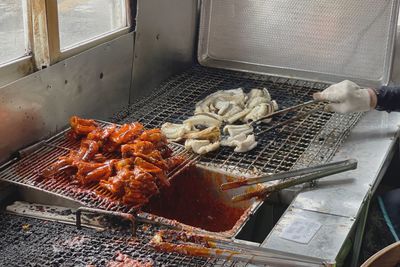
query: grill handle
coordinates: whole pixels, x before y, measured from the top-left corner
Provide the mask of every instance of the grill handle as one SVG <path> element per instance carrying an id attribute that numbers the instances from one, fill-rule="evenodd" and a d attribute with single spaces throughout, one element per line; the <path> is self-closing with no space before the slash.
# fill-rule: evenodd
<path id="1" fill-rule="evenodd" d="M 103 215 L 109 216 L 113 216 L 118 217 L 124 220 L 128 220 L 131 224 L 132 236 L 135 236 L 137 227 L 136 220 L 135 216 L 131 214 L 113 211 L 110 211 L 93 208 L 85 207 L 79 207 L 76 211 L 76 225 L 78 229 L 81 229 L 81 216 L 83 212 L 88 213 Z"/>

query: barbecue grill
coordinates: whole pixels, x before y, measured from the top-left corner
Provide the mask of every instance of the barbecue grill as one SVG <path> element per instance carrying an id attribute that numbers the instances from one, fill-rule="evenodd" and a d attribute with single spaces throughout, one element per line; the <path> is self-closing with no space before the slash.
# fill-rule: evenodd
<path id="1" fill-rule="evenodd" d="M 394 151 L 397 133 L 394 129 L 398 116 L 377 113 L 340 115 L 321 110 L 296 121 L 283 124 L 296 114 L 291 112 L 276 117 L 271 124 L 255 124 L 258 146 L 248 153 L 234 153 L 231 148 L 224 147 L 203 156 L 194 155 L 175 142 L 170 144 L 175 154 L 185 155 L 186 161 L 168 174 L 173 181 L 171 190 L 154 197 L 141 211 L 125 205 L 97 186 L 79 187 L 68 182 L 68 177 L 55 180 L 40 180 L 40 172 L 60 156 L 68 154 L 68 149 L 76 149 L 80 144 L 65 138 L 66 128 L 18 152 L 0 167 L 0 179 L 14 185 L 19 193 L 9 199 L 40 203 L 28 218 L 16 216 L 25 213 L 24 209 L 7 208 L 9 214 L 2 214 L 0 220 L 3 252 L 0 263 L 22 265 L 28 261 L 40 265 L 88 265 L 102 266 L 115 259 L 118 252 L 142 261 L 150 261 L 157 266 L 246 266 L 245 262 L 188 256 L 171 253 L 156 252 L 147 243 L 158 230 L 167 228 L 182 229 L 229 239 L 235 244 L 260 245 L 268 252 L 280 252 L 281 258 L 273 259 L 272 263 L 279 264 L 282 259 L 295 257 L 299 263 L 306 258 L 312 258 L 315 264 L 328 265 L 336 261 L 341 265 L 341 257 L 346 254 L 345 241 L 350 235 L 355 237 L 353 264 L 357 264 L 357 254 L 369 198 L 379 182 Z M 146 66 L 140 64 L 150 56 L 143 50 L 154 31 L 145 20 L 161 2 L 139 0 L 133 72 L 133 88 L 129 95 L 133 103 L 127 107 L 114 110 L 114 115 L 101 122 L 104 126 L 110 122 L 120 124 L 139 121 L 147 128 L 159 128 L 165 122 L 179 123 L 193 115 L 195 104 L 213 92 L 241 87 L 246 92 L 253 88 L 267 88 L 282 109 L 311 100 L 313 93 L 324 89 L 334 82 L 348 77 L 364 85 L 374 86 L 389 83 L 397 19 L 398 1 L 369 1 L 361 11 L 365 17 L 364 26 L 348 21 L 353 27 L 320 36 L 306 30 L 321 26 L 321 18 L 329 12 L 329 8 L 355 10 L 361 7 L 356 1 L 346 4 L 344 0 L 334 4 L 322 0 L 325 9 L 317 8 L 314 2 L 293 13 L 290 9 L 298 6 L 294 1 L 278 4 L 274 1 L 201 1 L 201 8 L 197 9 L 196 1 L 182 3 L 182 10 L 192 11 L 200 18 L 190 35 L 198 37 L 191 50 L 197 45 L 198 62 L 182 65 L 172 76 L 167 68 L 174 54 L 167 49 L 160 55 L 152 55 L 153 60 Z M 360 168 L 349 174 L 341 174 L 312 185 L 308 184 L 285 189 L 264 201 L 257 199 L 238 204 L 231 203 L 230 198 L 244 189 L 222 194 L 219 189 L 222 183 L 244 177 L 288 171 L 351 157 L 358 158 Z M 47 217 L 44 226 L 42 205 L 55 204 L 66 207 L 61 217 L 70 225 L 75 221 L 66 215 L 76 214 L 76 208 L 85 207 L 135 215 L 137 225 L 136 235 L 114 226 L 100 233 L 92 230 L 91 216 L 104 216 L 100 214 L 91 214 L 83 229 L 50 220 L 61 220 Z M 284 229 L 299 221 L 317 223 L 320 227 L 306 243 L 296 242 L 283 236 Z M 199 220 L 194 216 L 206 216 L 212 209 L 205 204 L 195 208 L 188 200 L 192 197 L 199 199 L 206 195 L 210 206 L 222 207 L 220 217 Z M 327 44 L 344 36 L 351 36 L 341 51 L 333 50 L 336 60 L 332 62 L 324 54 Z M 293 21 L 280 19 L 285 9 L 291 16 L 298 11 L 300 15 L 299 27 L 280 32 L 283 26 L 293 27 Z M 367 146 L 359 135 L 367 132 L 377 128 L 376 135 Z M 174 210 L 172 203 L 187 202 L 183 209 L 193 216 Z M 287 43 L 288 39 L 296 37 L 300 31 L 305 36 L 291 47 Z M 163 22 L 175 23 L 159 14 L 161 18 L 153 23 L 163 30 Z M 261 234 L 251 227 L 252 223 L 263 227 L 260 241 L 250 237 Z M 288 49 L 285 57 L 270 54 L 281 47 Z M 27 252 L 23 255 L 14 251 L 13 240 Z M 379 34 L 385 41 L 368 45 Z M 378 60 L 372 68 L 360 63 Z M 162 71 L 148 82 L 148 74 Z M 268 12 L 268 5 L 273 6 L 278 14 Z M 300 109 L 305 113 L 320 104 Z M 368 164 L 371 157 L 377 158 L 377 164 Z M 163 78 L 167 78 L 157 86 L 152 83 Z M 315 36 L 307 47 L 307 37 Z M 263 24 L 264 28 L 256 27 L 253 23 Z M 154 69 L 145 74 L 147 66 Z M 156 35 L 163 40 L 163 32 Z M 170 198 L 178 194 L 183 198 Z M 262 21 L 268 16 L 272 21 Z M 294 54 L 298 50 L 304 54 Z"/>

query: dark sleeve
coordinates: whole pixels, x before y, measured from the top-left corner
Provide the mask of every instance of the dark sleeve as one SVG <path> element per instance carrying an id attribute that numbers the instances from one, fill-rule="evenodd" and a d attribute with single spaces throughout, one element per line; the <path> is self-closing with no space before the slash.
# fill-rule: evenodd
<path id="1" fill-rule="evenodd" d="M 400 87 L 396 87 L 382 86 L 380 89 L 376 90 L 377 96 L 377 105 L 376 109 L 379 110 L 391 112 L 392 111 L 400 111 Z"/>

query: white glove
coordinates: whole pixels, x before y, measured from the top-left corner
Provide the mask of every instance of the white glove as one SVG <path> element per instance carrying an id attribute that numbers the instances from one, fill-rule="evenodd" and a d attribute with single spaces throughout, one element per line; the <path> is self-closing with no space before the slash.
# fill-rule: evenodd
<path id="1" fill-rule="evenodd" d="M 369 91 L 370 89 L 363 89 L 353 82 L 346 80 L 339 83 L 333 85 L 329 87 L 323 91 L 319 93 L 315 93 L 313 96 L 315 100 L 330 101 L 331 103 L 327 106 L 327 110 L 336 112 L 341 113 L 360 112 L 367 111 L 371 109 L 371 96 Z"/>

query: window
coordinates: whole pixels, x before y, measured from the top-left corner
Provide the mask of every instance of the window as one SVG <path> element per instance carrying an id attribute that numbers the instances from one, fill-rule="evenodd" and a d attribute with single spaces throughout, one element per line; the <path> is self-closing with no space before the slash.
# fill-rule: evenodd
<path id="1" fill-rule="evenodd" d="M 37 70 L 47 67 L 59 61 L 129 32 L 130 28 L 130 6 L 134 0 L 0 0 L 0 87 Z"/>
<path id="2" fill-rule="evenodd" d="M 58 16 L 59 22 L 60 44 L 61 51 L 69 47 L 112 32 L 118 30 L 127 26 L 126 13 L 124 0 L 58 0 Z"/>
<path id="3" fill-rule="evenodd" d="M 25 35 L 26 37 L 26 11 L 26 4 L 25 0 L 0 0 L 0 65 L 21 57 L 28 53 L 27 45 Z"/>

